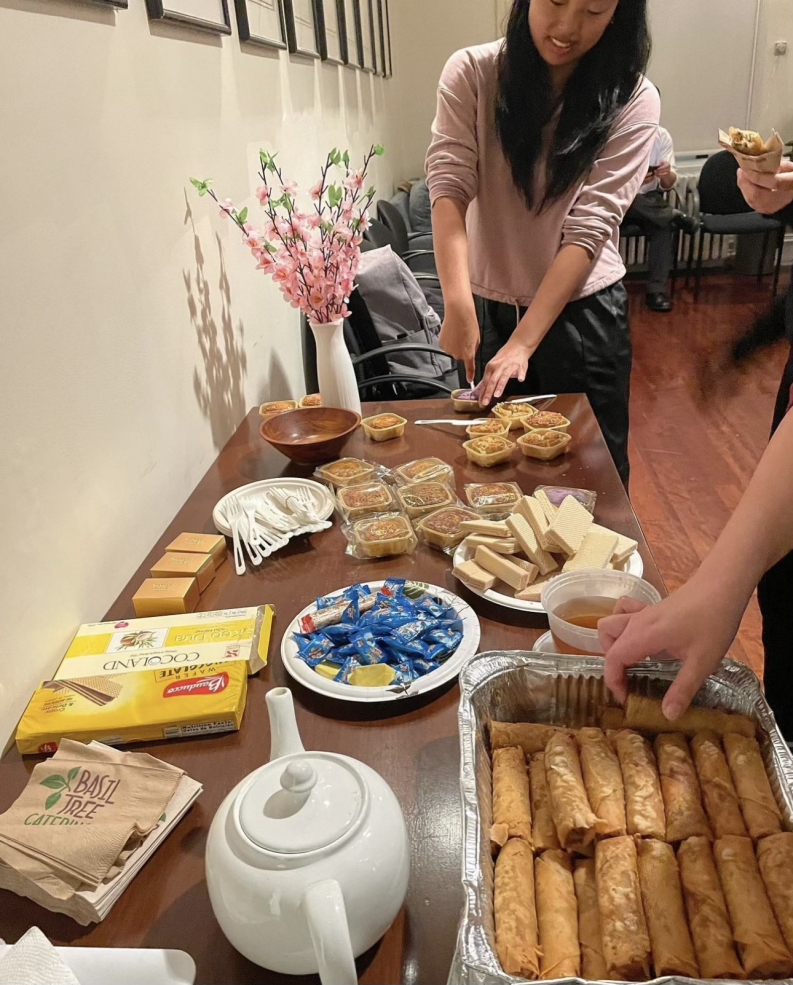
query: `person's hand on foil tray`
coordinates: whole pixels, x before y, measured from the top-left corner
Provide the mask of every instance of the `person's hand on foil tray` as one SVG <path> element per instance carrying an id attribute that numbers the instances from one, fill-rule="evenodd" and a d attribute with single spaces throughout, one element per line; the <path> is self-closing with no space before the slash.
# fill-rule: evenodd
<path id="1" fill-rule="evenodd" d="M 600 620 L 598 626 L 600 640 L 605 656 L 605 683 L 621 703 L 627 699 L 627 669 L 651 655 L 681 661 L 682 666 L 663 701 L 663 714 L 670 720 L 675 720 L 684 712 L 707 677 L 716 671 L 736 635 L 745 608 L 741 600 L 733 601 L 726 594 L 714 592 L 704 579 L 695 575 L 686 585 L 656 605 L 647 607 L 641 602 L 628 598 L 619 599 L 613 615 Z"/>

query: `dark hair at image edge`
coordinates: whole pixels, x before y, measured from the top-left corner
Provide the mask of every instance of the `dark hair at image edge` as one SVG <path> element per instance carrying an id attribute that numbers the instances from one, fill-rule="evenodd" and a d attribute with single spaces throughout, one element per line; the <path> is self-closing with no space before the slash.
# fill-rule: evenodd
<path id="1" fill-rule="evenodd" d="M 647 17 L 647 0 L 619 0 L 613 19 L 597 45 L 582 58 L 563 90 L 562 106 L 547 165 L 547 180 L 542 202 L 535 201 L 535 177 L 542 150 L 542 133 L 558 108 L 552 92 L 549 68 L 533 42 L 528 21 L 530 0 L 515 0 L 508 24 L 505 43 L 499 55 L 496 124 L 503 150 L 510 164 L 514 182 L 530 208 L 545 208 L 571 190 L 588 174 L 607 140 L 615 119 L 631 98 L 647 65 L 651 48 Z"/>

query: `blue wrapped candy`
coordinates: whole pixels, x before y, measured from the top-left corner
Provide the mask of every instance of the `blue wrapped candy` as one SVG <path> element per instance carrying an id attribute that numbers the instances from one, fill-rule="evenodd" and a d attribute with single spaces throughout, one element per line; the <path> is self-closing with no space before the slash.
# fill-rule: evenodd
<path id="1" fill-rule="evenodd" d="M 411 662 L 415 673 L 419 676 L 424 676 L 438 669 L 441 666 L 437 662 L 423 658 L 416 658 Z"/>
<path id="2" fill-rule="evenodd" d="M 357 636 L 352 642 L 357 652 L 361 664 L 366 665 L 378 664 L 387 662 L 388 658 L 388 654 L 375 640 L 372 632 L 364 632 Z"/>

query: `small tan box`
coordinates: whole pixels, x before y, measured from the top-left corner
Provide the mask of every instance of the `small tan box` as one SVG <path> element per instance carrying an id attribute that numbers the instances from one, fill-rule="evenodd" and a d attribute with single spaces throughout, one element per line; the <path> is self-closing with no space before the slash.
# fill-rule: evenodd
<path id="1" fill-rule="evenodd" d="M 166 552 L 163 556 L 151 569 L 151 578 L 156 579 L 167 579 L 189 577 L 195 577 L 198 583 L 199 592 L 203 592 L 215 577 L 215 565 L 211 554 Z"/>
<path id="2" fill-rule="evenodd" d="M 190 613 L 195 611 L 199 601 L 198 581 L 194 578 L 179 578 L 155 579 L 146 579 L 132 598 L 136 616 L 140 618 Z"/>
<path id="3" fill-rule="evenodd" d="M 225 538 L 221 535 L 189 533 L 182 533 L 170 544 L 165 548 L 166 552 L 207 554 L 211 554 L 216 569 L 227 558 L 227 548 Z"/>

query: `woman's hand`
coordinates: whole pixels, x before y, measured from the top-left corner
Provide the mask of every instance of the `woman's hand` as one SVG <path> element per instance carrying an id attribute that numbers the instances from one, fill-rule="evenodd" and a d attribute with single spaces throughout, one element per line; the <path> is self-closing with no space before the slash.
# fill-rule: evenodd
<path id="1" fill-rule="evenodd" d="M 474 305 L 457 307 L 449 304 L 445 310 L 445 315 L 438 341 L 441 348 L 453 358 L 464 363 L 467 382 L 475 380 L 476 356 L 480 343 L 480 330 Z"/>
<path id="2" fill-rule="evenodd" d="M 771 215 L 785 208 L 793 202 L 793 162 L 783 160 L 777 174 L 766 174 L 738 169 L 738 185 L 747 202 L 756 212 Z"/>
<path id="3" fill-rule="evenodd" d="M 605 682 L 614 695 L 623 703 L 627 696 L 627 668 L 638 663 L 647 657 L 662 654 L 667 658 L 681 660 L 682 666 L 664 699 L 663 712 L 668 719 L 674 720 L 684 712 L 706 678 L 717 669 L 735 636 L 745 608 L 742 601 L 733 599 L 696 575 L 687 584 L 657 605 L 646 607 L 633 599 L 620 599 L 614 615 L 601 619 L 598 626 L 600 641 L 605 653 Z"/>
<path id="4" fill-rule="evenodd" d="M 480 406 L 486 407 L 495 399 L 500 399 L 510 379 L 514 378 L 523 383 L 526 378 L 529 360 L 534 351 L 532 347 L 512 337 L 499 351 L 488 364 L 485 370 L 483 378 L 477 388 Z"/>

